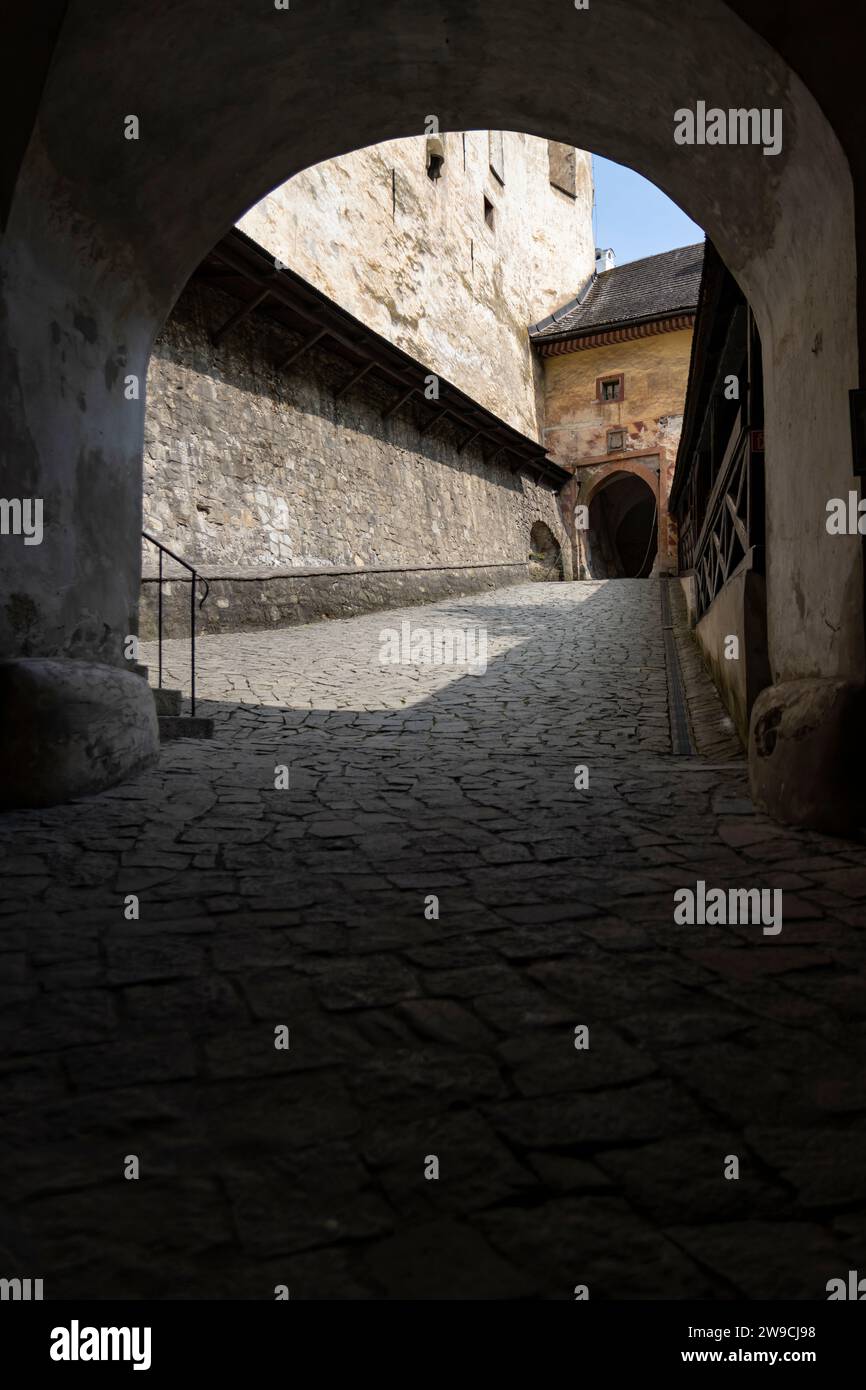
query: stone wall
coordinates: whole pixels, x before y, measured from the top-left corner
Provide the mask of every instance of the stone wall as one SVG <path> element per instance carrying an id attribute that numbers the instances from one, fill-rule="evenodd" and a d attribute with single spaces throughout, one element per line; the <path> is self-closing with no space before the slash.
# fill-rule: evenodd
<path id="1" fill-rule="evenodd" d="M 565 536 L 555 493 L 502 463 L 485 464 L 478 442 L 458 454 L 457 444 L 465 435 L 444 422 L 425 436 L 418 428 L 430 418 L 423 406 L 408 404 L 386 421 L 381 416 L 394 394 L 370 376 L 337 402 L 333 392 L 346 382 L 347 364 L 315 348 L 282 373 L 273 366 L 296 341 L 279 325 L 258 316 L 247 319 L 216 348 L 208 333 L 232 313 L 236 302 L 195 280 L 185 290 L 155 345 L 149 374 L 145 450 L 144 526 L 210 578 L 223 581 L 220 626 L 235 620 L 255 626 L 401 602 L 425 582 L 431 597 L 525 576 L 533 523 L 543 520 L 561 542 Z M 249 583 L 268 584 L 271 598 L 251 601 Z M 145 574 L 153 573 L 154 548 L 144 546 Z M 447 581 L 432 579 L 433 572 L 454 571 Z M 426 579 L 405 580 L 408 572 L 426 572 Z"/>
<path id="2" fill-rule="evenodd" d="M 333 569 L 314 571 L 244 571 L 208 580 L 207 589 L 198 581 L 196 593 L 196 635 L 276 628 L 325 619 L 345 618 L 373 610 L 416 605 L 496 589 L 533 578 L 550 580 L 561 576 L 535 573 L 532 563 L 509 565 L 430 567 L 414 569 Z M 166 634 L 185 638 L 190 632 L 190 577 L 177 577 L 163 584 L 163 621 Z M 158 580 L 152 576 L 144 577 L 140 610 L 140 636 L 147 641 L 156 638 L 158 630 Z"/>
<path id="3" fill-rule="evenodd" d="M 594 268 L 591 155 L 521 133 L 474 131 L 383 142 L 312 167 L 275 190 L 237 224 L 258 243 L 370 327 L 428 365 L 519 431 L 540 439 L 542 374 L 529 346 L 526 329 L 577 293 Z M 435 181 L 427 176 L 428 156 L 439 148 L 445 157 Z M 552 182 L 567 183 L 573 176 L 572 194 Z"/>

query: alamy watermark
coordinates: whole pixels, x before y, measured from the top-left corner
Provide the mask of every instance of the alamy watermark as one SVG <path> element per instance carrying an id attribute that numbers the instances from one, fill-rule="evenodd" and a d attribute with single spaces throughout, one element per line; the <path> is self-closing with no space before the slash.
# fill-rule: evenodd
<path id="1" fill-rule="evenodd" d="M 401 623 L 400 629 L 382 629 L 379 634 L 380 648 L 379 658 L 380 664 L 416 665 L 421 664 L 444 665 L 465 665 L 471 674 L 485 674 L 487 667 L 487 629 L 413 628 L 407 619 Z"/>
<path id="2" fill-rule="evenodd" d="M 849 490 L 846 498 L 830 498 L 826 504 L 825 530 L 831 535 L 866 535 L 866 499 L 861 499 L 857 491 Z"/>
<path id="3" fill-rule="evenodd" d="M 43 1297 L 43 1279 L 19 1278 L 0 1278 L 0 1301 L 41 1301 Z"/>
<path id="4" fill-rule="evenodd" d="M 0 536 L 15 535 L 24 535 L 24 545 L 40 545 L 43 538 L 43 500 L 39 498 L 10 499 L 0 498 Z"/>
<path id="5" fill-rule="evenodd" d="M 99 1327 L 86 1325 L 82 1327 L 77 1319 L 73 1319 L 69 1327 L 57 1326 L 51 1330 L 50 1358 L 55 1361 L 120 1361 L 131 1362 L 134 1371 L 147 1370 L 151 1367 L 151 1347 L 152 1331 L 150 1327 Z"/>
<path id="6" fill-rule="evenodd" d="M 849 1300 L 858 1301 L 866 1301 L 866 1278 L 861 1278 L 857 1270 L 848 1270 L 847 1280 L 839 1277 L 830 1279 L 825 1286 L 829 1301 Z"/>
<path id="7" fill-rule="evenodd" d="M 783 113 L 781 108 L 733 108 L 727 109 L 708 107 L 706 101 L 698 100 L 694 110 L 682 107 L 674 112 L 674 142 L 680 145 L 748 145 L 761 146 L 764 155 L 773 156 L 781 153 Z"/>
<path id="8" fill-rule="evenodd" d="M 782 928 L 782 889 L 707 888 L 704 880 L 698 880 L 694 889 L 685 888 L 674 890 L 674 922 L 679 925 L 762 925 L 764 935 L 778 935 Z"/>

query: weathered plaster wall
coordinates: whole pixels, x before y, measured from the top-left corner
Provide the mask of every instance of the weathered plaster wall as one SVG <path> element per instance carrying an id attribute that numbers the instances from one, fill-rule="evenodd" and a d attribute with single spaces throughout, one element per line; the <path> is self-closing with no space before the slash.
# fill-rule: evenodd
<path id="1" fill-rule="evenodd" d="M 609 429 L 622 428 L 628 432 L 622 454 L 642 451 L 675 453 L 679 440 L 687 382 L 692 336 L 691 330 L 678 330 L 621 343 L 550 356 L 543 359 L 545 383 L 545 421 L 544 440 L 552 456 L 560 463 L 568 465 L 607 460 L 606 436 Z M 596 380 L 624 373 L 624 392 L 621 401 L 603 402 L 596 399 Z"/>
<path id="2" fill-rule="evenodd" d="M 635 464 L 646 458 L 647 481 L 651 481 L 658 462 L 660 503 L 659 532 L 659 563 L 664 570 L 676 569 L 676 524 L 666 509 L 681 431 L 693 332 L 689 329 L 657 334 L 643 338 L 543 358 L 545 425 L 543 439 L 551 456 L 562 465 L 578 469 L 582 482 L 580 497 L 581 503 L 599 478 L 615 470 L 618 464 Z M 620 401 L 602 402 L 596 398 L 597 378 L 624 374 L 624 393 Z M 620 428 L 626 431 L 622 449 L 607 452 L 607 431 Z"/>
<path id="3" fill-rule="evenodd" d="M 531 526 L 542 519 L 564 540 L 555 494 L 501 464 L 485 464 L 478 445 L 456 453 L 461 434 L 444 424 L 422 437 L 417 427 L 429 419 L 423 408 L 408 404 L 386 422 L 380 416 L 394 395 L 369 377 L 336 403 L 333 392 L 346 381 L 346 367 L 323 351 L 312 350 L 289 370 L 277 373 L 273 363 L 294 341 L 281 327 L 259 319 L 248 319 L 216 349 L 207 332 L 227 317 L 235 303 L 221 293 L 194 283 L 184 292 L 157 342 L 150 364 L 145 449 L 144 525 L 159 539 L 208 574 L 278 570 L 377 567 L 525 565 L 529 558 Z M 154 561 L 145 547 L 145 566 Z"/>
<path id="4" fill-rule="evenodd" d="M 374 329 L 438 372 L 523 433 L 540 438 L 540 373 L 528 343 L 526 329 L 577 292 L 594 267 L 591 156 L 575 150 L 575 197 L 550 184 L 548 140 L 502 131 L 500 163 L 497 134 L 479 130 L 437 136 L 445 159 L 436 181 L 427 176 L 427 137 L 388 141 L 314 166 L 282 185 L 246 214 L 238 225 L 264 247 Z M 493 227 L 485 221 L 485 197 L 493 207 Z M 503 180 L 491 170 L 491 138 L 494 158 Z"/>

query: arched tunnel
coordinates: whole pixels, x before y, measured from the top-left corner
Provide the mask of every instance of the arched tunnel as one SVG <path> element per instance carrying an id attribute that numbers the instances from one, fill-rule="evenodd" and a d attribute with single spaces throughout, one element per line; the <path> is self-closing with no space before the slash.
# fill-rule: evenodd
<path id="1" fill-rule="evenodd" d="M 656 502 L 652 488 L 644 479 L 630 472 L 618 472 L 605 479 L 592 494 L 588 511 L 588 529 L 586 533 L 586 562 L 590 578 L 647 577 L 651 572 L 658 549 L 658 523 Z"/>
<path id="2" fill-rule="evenodd" d="M 593 1298 L 582 1351 L 597 1327 L 619 1333 L 615 1356 L 829 1361 L 844 1346 L 841 1316 L 820 1320 L 825 1297 L 864 1299 L 866 1258 L 864 541 L 852 466 L 866 452 L 866 148 L 858 92 L 862 50 L 840 0 L 52 0 L 4 7 L 34 17 L 27 49 L 7 43 L 8 106 L 0 161 L 0 798 L 12 803 L 1 830 L 3 1298 L 68 1301 L 66 1349 L 268 1364 L 282 1316 L 244 1320 L 237 1303 L 288 1299 L 528 1302 Z M 460 210 L 461 267 L 452 275 L 433 227 L 382 301 L 383 327 L 405 312 L 399 285 L 415 278 L 453 303 L 455 274 L 472 277 L 486 325 L 488 371 L 507 405 L 499 337 L 516 329 L 526 353 L 527 317 L 511 318 L 492 248 L 531 213 L 512 166 L 501 165 L 495 135 L 523 131 L 634 168 L 673 198 L 712 240 L 754 314 L 765 410 L 739 405 L 745 502 L 764 510 L 767 544 L 702 614 L 707 643 L 745 682 L 755 593 L 766 595 L 768 668 L 746 760 L 694 647 L 681 583 L 509 585 L 513 561 L 550 567 L 545 533 L 527 536 L 543 474 L 536 434 L 478 431 L 478 455 L 465 457 L 473 507 L 495 466 L 519 507 L 520 530 L 481 532 L 476 564 L 505 586 L 402 610 L 430 650 L 491 633 L 491 662 L 382 661 L 383 608 L 347 621 L 208 637 L 198 654 L 216 737 L 161 744 L 154 698 L 137 653 L 146 390 L 151 347 L 186 282 L 236 220 L 271 190 L 319 161 L 430 129 L 495 137 L 478 153 L 490 199 Z M 598 449 L 571 435 L 588 513 L 579 535 L 590 579 L 650 574 L 658 552 L 654 499 L 667 507 L 647 456 L 614 463 L 605 422 L 629 425 L 634 395 L 593 417 Z M 413 412 L 429 414 L 414 378 L 372 385 L 369 464 L 399 492 L 400 515 L 425 516 L 421 470 L 458 476 L 439 433 L 414 468 L 401 455 Z M 232 469 L 247 473 L 246 448 L 259 432 L 287 493 L 298 481 L 263 384 L 299 402 L 276 326 L 253 372 L 219 379 L 238 402 Z M 315 493 L 325 535 L 333 516 L 360 535 L 368 505 L 338 512 L 362 464 L 358 412 Z M 359 193 L 403 245 L 412 188 L 389 159 Z M 758 1343 L 746 1304 L 780 1300 L 810 1310 Z M 336 421 L 330 368 L 310 383 L 310 438 Z M 725 127 L 724 144 L 676 138 L 683 102 Z M 93 1300 L 120 1300 L 145 1327 L 91 1328 Z M 707 400 L 733 346 L 722 324 L 707 334 Z M 13 505 L 45 503 L 44 537 L 11 532 Z M 458 368 L 474 350 L 456 311 L 442 339 Z M 449 178 L 463 182 L 458 159 L 422 188 L 438 220 Z M 751 118 L 778 117 L 779 144 L 745 143 Z M 826 527 L 828 499 L 846 499 L 855 513 L 845 535 Z M 327 325 L 311 294 L 302 345 L 313 352 Z M 751 1325 L 731 1346 L 699 1350 L 728 1330 L 729 1312 Z M 407 602 L 427 604 L 430 565 L 404 590 Z M 738 534 L 739 511 L 716 494 L 725 536 Z M 266 296 L 285 272 L 275 258 L 254 293 Z M 743 635 L 742 662 L 725 661 L 725 633 Z"/>

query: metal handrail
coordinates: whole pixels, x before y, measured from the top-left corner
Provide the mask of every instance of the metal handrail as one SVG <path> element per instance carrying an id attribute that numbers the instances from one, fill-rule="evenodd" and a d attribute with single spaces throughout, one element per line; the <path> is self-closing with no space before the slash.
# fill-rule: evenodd
<path id="1" fill-rule="evenodd" d="M 191 655 L 191 716 L 195 715 L 196 706 L 195 689 L 195 648 L 196 634 L 195 609 L 196 587 L 199 581 L 204 585 L 204 592 L 198 606 L 200 610 L 209 595 L 209 583 L 194 567 L 147 531 L 142 530 L 143 539 L 156 546 L 159 553 L 158 594 L 158 688 L 162 690 L 163 660 L 163 556 L 167 555 L 190 573 L 190 633 Z"/>

